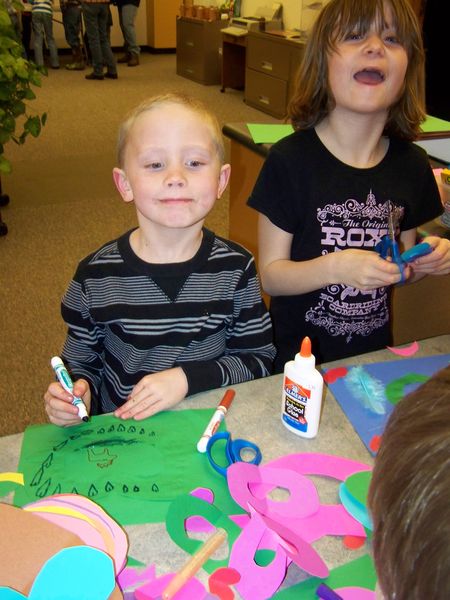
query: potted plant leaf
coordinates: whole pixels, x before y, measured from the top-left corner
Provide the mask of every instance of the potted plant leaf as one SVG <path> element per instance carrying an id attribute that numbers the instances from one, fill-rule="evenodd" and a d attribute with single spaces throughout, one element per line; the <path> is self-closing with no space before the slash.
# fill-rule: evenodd
<path id="1" fill-rule="evenodd" d="M 20 12 L 22 8 L 22 4 L 16 0 L 0 0 L 0 205 L 5 205 L 9 200 L 7 196 L 1 193 L 1 176 L 11 172 L 11 163 L 5 155 L 5 145 L 11 140 L 20 145 L 24 144 L 28 135 L 38 137 L 46 120 L 46 112 L 41 115 L 29 113 L 28 102 L 36 98 L 32 86 L 41 86 L 41 75 L 46 73 L 45 69 L 39 67 L 25 58 L 18 31 L 13 22 L 20 22 Z M 5 233 L 2 223 L 0 218 L 0 234 Z"/>

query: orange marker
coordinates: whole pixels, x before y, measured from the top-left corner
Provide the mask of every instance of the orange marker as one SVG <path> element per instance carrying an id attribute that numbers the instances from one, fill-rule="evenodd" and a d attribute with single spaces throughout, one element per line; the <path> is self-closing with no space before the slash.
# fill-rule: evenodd
<path id="1" fill-rule="evenodd" d="M 202 453 L 206 452 L 207 443 L 217 430 L 233 400 L 236 392 L 232 389 L 228 389 L 225 393 L 204 432 L 197 445 L 197 450 Z"/>

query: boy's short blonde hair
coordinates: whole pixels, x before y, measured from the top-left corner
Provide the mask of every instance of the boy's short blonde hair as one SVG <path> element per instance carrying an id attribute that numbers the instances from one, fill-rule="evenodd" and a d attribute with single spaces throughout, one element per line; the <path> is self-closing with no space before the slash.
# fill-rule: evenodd
<path id="1" fill-rule="evenodd" d="M 153 96 L 147 99 L 130 111 L 119 129 L 117 148 L 117 153 L 119 166 L 123 168 L 124 164 L 125 152 L 129 134 L 132 127 L 137 118 L 143 113 L 166 104 L 179 104 L 197 113 L 209 124 L 211 131 L 213 142 L 217 150 L 218 157 L 221 164 L 225 163 L 225 151 L 222 133 L 219 123 L 216 117 L 206 106 L 203 102 L 193 97 L 179 93 L 167 93 Z"/>
<path id="2" fill-rule="evenodd" d="M 386 600 L 425 600 L 450 598 L 450 366 L 440 371 L 419 388 L 401 400 L 392 413 L 383 434 L 380 449 L 376 457 L 367 501 L 373 516 L 373 553 L 380 586 Z"/>

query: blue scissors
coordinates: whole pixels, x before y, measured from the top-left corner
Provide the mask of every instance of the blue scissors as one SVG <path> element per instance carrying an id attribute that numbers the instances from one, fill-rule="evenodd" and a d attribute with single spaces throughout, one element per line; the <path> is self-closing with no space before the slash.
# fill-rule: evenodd
<path id="1" fill-rule="evenodd" d="M 401 254 L 395 236 L 395 207 L 391 201 L 388 201 L 388 233 L 382 237 L 381 241 L 374 248 L 383 259 L 390 257 L 394 263 L 398 266 L 401 274 L 401 282 L 405 282 L 404 271 L 405 265 L 424 255 L 431 253 L 433 249 L 431 245 L 426 242 L 419 243 Z"/>
<path id="2" fill-rule="evenodd" d="M 257 465 L 262 461 L 262 453 L 257 445 L 247 440 L 241 439 L 232 440 L 230 433 L 226 431 L 216 433 L 208 440 L 206 452 L 209 462 L 214 469 L 225 478 L 227 477 L 226 472 L 228 467 L 232 464 L 238 462 L 245 462 Z M 212 456 L 213 452 L 213 447 L 221 440 L 225 440 L 225 453 L 226 465 L 222 466 L 217 463 Z M 243 450 L 252 457 L 248 460 L 242 456 Z"/>

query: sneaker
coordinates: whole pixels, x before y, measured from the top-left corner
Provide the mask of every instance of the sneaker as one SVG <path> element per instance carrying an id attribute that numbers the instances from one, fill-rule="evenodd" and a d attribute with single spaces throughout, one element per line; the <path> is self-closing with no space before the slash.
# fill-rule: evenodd
<path id="1" fill-rule="evenodd" d="M 128 62 L 128 66 L 131 67 L 140 65 L 139 64 L 139 55 L 134 53 L 132 53 Z"/>
<path id="2" fill-rule="evenodd" d="M 128 63 L 130 59 L 130 54 L 126 53 L 121 57 L 118 60 L 117 58 L 117 63 Z"/>
<path id="3" fill-rule="evenodd" d="M 85 79 L 90 80 L 103 80 L 104 78 L 103 74 L 97 74 L 93 72 L 85 76 Z"/>
<path id="4" fill-rule="evenodd" d="M 104 75 L 105 78 L 112 79 L 118 79 L 118 74 L 116 73 L 106 72 Z"/>

